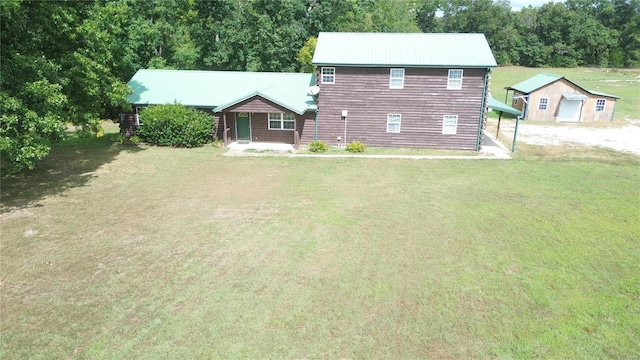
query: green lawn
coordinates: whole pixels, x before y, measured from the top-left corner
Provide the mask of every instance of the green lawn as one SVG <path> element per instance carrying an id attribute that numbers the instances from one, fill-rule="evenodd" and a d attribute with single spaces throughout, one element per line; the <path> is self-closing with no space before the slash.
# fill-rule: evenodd
<path id="1" fill-rule="evenodd" d="M 640 158 L 599 149 L 540 158 L 538 148 L 523 146 L 514 160 L 398 160 L 265 157 L 222 157 L 224 150 L 213 147 L 186 149 L 111 145 L 109 135 L 96 139 L 77 139 L 57 148 L 33 173 L 2 178 L 1 253 L 1 358 L 143 358 L 526 358 L 638 358 L 640 344 Z"/>
<path id="2" fill-rule="evenodd" d="M 500 101 L 505 102 L 506 87 L 511 86 L 538 74 L 545 72 L 563 76 L 589 90 L 602 92 L 621 97 L 616 101 L 613 124 L 625 124 L 625 119 L 631 119 L 640 120 L 640 108 L 637 103 L 640 96 L 640 69 L 606 69 L 584 68 L 532 68 L 509 66 L 492 69 L 490 88 L 493 97 Z M 511 91 L 506 103 L 511 105 Z"/>

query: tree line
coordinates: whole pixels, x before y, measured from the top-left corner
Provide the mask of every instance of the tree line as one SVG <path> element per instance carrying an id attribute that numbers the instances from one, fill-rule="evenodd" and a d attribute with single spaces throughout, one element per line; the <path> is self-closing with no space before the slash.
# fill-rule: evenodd
<path id="1" fill-rule="evenodd" d="M 568 0 L 563 3 L 548 3 L 538 8 L 529 7 L 513 12 L 507 0 L 226 0 L 204 1 L 186 0 L 38 1 L 4 0 L 0 3 L 0 145 L 3 172 L 32 167 L 48 153 L 52 143 L 64 138 L 67 122 L 78 126 L 80 134 L 90 135 L 99 131 L 99 118 L 113 118 L 127 104 L 123 97 L 129 92 L 126 83 L 139 68 L 155 68 L 254 71 L 311 71 L 310 63 L 316 36 L 321 31 L 389 32 L 476 32 L 485 34 L 499 64 L 508 65 L 569 67 L 576 66 L 635 67 L 640 66 L 640 0 Z"/>

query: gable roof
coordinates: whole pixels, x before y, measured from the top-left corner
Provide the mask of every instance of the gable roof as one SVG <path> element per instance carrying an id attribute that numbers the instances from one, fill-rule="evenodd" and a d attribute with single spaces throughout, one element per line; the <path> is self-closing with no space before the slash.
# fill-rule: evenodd
<path id="1" fill-rule="evenodd" d="M 496 61 L 488 44 L 484 34 L 442 33 L 349 33 L 321 32 L 318 37 L 317 43 L 312 63 L 319 66 L 336 65 L 367 67 L 384 66 L 431 67 L 460 67 L 464 68 L 497 67 Z"/>
<path id="2" fill-rule="evenodd" d="M 315 84 L 314 74 L 288 73 L 213 71 L 141 69 L 137 72 L 128 83 L 133 93 L 126 98 L 134 105 L 164 104 L 177 102 L 183 105 L 206 108 L 212 108 L 215 112 L 222 111 L 227 108 L 257 95 L 301 115 L 306 111 L 314 111 L 316 107 L 313 97 L 307 94 L 307 90 L 310 86 Z"/>
<path id="3" fill-rule="evenodd" d="M 528 94 L 536 90 L 548 85 L 561 79 L 563 79 L 586 92 L 593 95 L 600 96 L 609 97 L 618 99 L 620 97 L 617 96 L 589 90 L 581 86 L 562 76 L 553 74 L 545 73 L 541 73 L 514 85 L 504 89 L 511 90 L 515 90 L 525 94 Z"/>

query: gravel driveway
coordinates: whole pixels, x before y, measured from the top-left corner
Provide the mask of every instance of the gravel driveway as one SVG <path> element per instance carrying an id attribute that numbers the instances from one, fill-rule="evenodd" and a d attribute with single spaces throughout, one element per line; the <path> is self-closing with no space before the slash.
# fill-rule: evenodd
<path id="1" fill-rule="evenodd" d="M 640 155 L 640 127 L 631 122 L 622 127 L 588 127 L 578 124 L 540 125 L 531 122 L 521 121 L 519 126 L 517 142 L 538 145 L 559 145 L 570 143 L 587 146 L 608 148 L 618 151 Z M 501 136 L 507 136 L 512 138 L 515 125 L 515 121 L 508 120 L 501 122 Z"/>

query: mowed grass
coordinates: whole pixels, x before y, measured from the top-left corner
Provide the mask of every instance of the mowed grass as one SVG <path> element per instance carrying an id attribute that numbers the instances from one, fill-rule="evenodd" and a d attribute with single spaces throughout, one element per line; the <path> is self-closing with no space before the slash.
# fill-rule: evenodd
<path id="1" fill-rule="evenodd" d="M 223 157 L 223 148 L 178 149 L 111 145 L 107 136 L 99 139 L 77 140 L 60 147 L 32 173 L 2 179 L 1 249 L 1 358 L 144 358 L 636 358 L 640 352 L 640 158 L 598 149 L 598 158 L 577 155 L 540 158 L 534 147 L 523 147 L 515 160 L 399 160 L 262 157 Z"/>
<path id="2" fill-rule="evenodd" d="M 621 97 L 616 102 L 613 124 L 625 125 L 628 119 L 640 120 L 640 107 L 638 101 L 640 97 L 640 69 L 608 69 L 586 68 L 530 68 L 514 66 L 508 66 L 492 69 L 490 88 L 493 97 L 500 101 L 505 102 L 506 87 L 514 85 L 529 78 L 541 73 L 549 73 L 563 76 L 575 83 L 589 90 L 601 92 Z M 512 91 L 510 91 L 506 103 L 511 104 Z M 602 125 L 602 123 L 594 123 L 593 125 Z"/>

